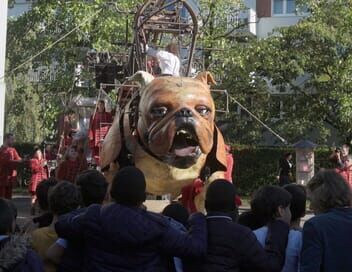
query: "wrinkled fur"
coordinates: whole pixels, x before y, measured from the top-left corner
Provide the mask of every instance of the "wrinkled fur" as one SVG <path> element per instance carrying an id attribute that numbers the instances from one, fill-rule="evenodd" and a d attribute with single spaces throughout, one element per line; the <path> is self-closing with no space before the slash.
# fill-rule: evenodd
<path id="1" fill-rule="evenodd" d="M 4 272 L 11 268 L 13 269 L 19 262 L 23 261 L 26 256 L 29 246 L 30 248 L 30 242 L 27 236 L 12 235 L 9 241 L 5 242 L 4 246 L 0 249 L 0 272 Z"/>

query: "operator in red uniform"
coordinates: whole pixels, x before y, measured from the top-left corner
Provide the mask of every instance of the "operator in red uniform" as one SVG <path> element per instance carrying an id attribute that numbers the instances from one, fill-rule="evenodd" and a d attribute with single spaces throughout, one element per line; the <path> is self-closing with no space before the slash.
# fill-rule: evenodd
<path id="1" fill-rule="evenodd" d="M 21 158 L 18 154 L 15 148 L 12 146 L 14 142 L 14 135 L 11 133 L 9 133 L 4 136 L 4 144 L 0 148 L 0 198 L 12 199 L 12 191 L 13 185 L 16 181 L 17 172 L 16 171 L 17 166 L 22 162 Z"/>
<path id="2" fill-rule="evenodd" d="M 112 121 L 112 115 L 108 112 L 106 112 L 105 107 L 105 100 L 99 100 L 97 104 L 97 109 L 93 116 L 91 116 L 90 121 L 89 134 L 88 132 L 89 141 L 89 145 L 92 151 L 92 156 L 95 160 L 97 165 L 99 165 L 99 153 L 102 142 L 108 132 L 109 128 L 111 127 Z"/>

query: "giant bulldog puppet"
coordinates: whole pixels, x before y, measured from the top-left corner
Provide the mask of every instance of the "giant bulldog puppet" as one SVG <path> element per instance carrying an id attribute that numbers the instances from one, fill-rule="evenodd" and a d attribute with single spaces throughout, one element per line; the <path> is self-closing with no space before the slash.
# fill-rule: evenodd
<path id="1" fill-rule="evenodd" d="M 138 72 L 130 78 L 130 82 L 139 82 L 140 88 L 124 107 L 117 111 L 113 124 L 104 141 L 101 154 L 101 163 L 102 169 L 110 180 L 119 168 L 131 163 L 142 170 L 146 178 L 147 192 L 158 195 L 171 193 L 172 197 L 176 197 L 180 194 L 182 187 L 191 184 L 200 174 L 202 169 L 206 168 L 210 175 L 209 182 L 217 178 L 222 178 L 226 167 L 226 152 L 223 138 L 215 123 L 215 107 L 208 84 L 215 83 L 211 75 L 207 72 L 200 73 L 196 78 L 178 77 L 160 77 L 156 78 L 145 72 Z M 195 200 L 195 204 L 198 210 L 202 210 L 204 206 L 204 194 L 200 194 Z"/>

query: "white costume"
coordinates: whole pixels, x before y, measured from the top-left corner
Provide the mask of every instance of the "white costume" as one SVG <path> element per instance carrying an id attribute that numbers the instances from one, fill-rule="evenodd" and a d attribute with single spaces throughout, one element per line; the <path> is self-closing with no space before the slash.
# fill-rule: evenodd
<path id="1" fill-rule="evenodd" d="M 158 59 L 160 68 L 161 70 L 161 74 L 168 75 L 176 76 L 180 76 L 180 62 L 179 58 L 175 55 L 169 52 L 162 50 L 157 50 L 152 48 L 147 45 L 146 46 L 146 53 L 149 55 Z"/>

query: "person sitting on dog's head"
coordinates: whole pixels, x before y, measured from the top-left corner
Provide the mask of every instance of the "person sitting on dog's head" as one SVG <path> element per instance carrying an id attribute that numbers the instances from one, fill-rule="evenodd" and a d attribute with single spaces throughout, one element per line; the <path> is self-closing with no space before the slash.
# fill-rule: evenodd
<path id="1" fill-rule="evenodd" d="M 171 76 L 180 76 L 180 60 L 178 56 L 179 55 L 179 51 L 178 47 L 176 43 L 171 43 L 166 46 L 165 50 L 157 50 L 153 48 L 146 45 L 146 53 L 150 56 L 154 57 L 158 60 L 161 71 L 161 75 L 164 76 L 168 75 Z"/>

